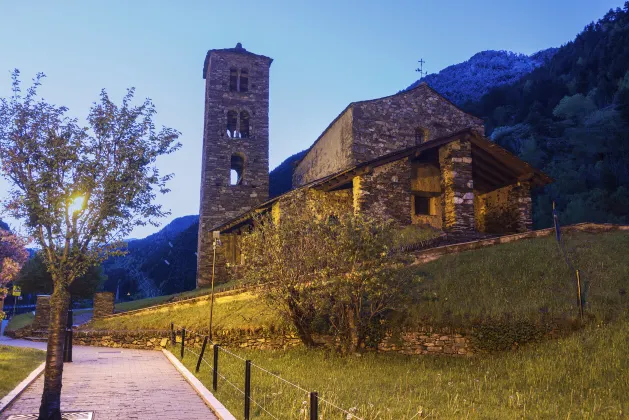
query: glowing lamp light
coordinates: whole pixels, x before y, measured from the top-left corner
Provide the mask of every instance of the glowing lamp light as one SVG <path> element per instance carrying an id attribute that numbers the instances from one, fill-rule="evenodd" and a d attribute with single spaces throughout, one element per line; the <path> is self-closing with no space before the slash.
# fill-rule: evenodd
<path id="1" fill-rule="evenodd" d="M 72 201 L 69 207 L 70 212 L 73 214 L 82 210 L 83 210 L 85 202 L 85 198 L 82 196 L 76 196 Z"/>

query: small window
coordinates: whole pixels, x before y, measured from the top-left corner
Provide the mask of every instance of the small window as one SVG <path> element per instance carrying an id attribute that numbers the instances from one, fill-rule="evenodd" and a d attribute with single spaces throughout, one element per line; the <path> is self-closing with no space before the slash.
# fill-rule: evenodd
<path id="1" fill-rule="evenodd" d="M 428 197 L 421 196 L 415 195 L 414 198 L 414 211 L 415 215 L 432 215 L 431 208 L 431 202 L 432 198 Z"/>
<path id="2" fill-rule="evenodd" d="M 231 68 L 230 71 L 230 77 L 229 81 L 230 85 L 229 84 L 230 91 L 237 91 L 238 89 L 238 70 L 235 68 Z"/>
<path id="3" fill-rule="evenodd" d="M 415 131 L 415 144 L 418 145 L 424 143 L 426 140 L 426 130 L 425 130 L 421 128 L 416 128 Z"/>
<path id="4" fill-rule="evenodd" d="M 246 69 L 242 69 L 240 73 L 240 92 L 248 92 L 248 85 L 249 87 L 248 80 L 248 70 Z"/>
<path id="5" fill-rule="evenodd" d="M 230 182 L 232 186 L 236 185 L 241 185 L 242 183 L 244 172 L 244 166 L 245 164 L 243 156 L 235 154 L 231 156 Z"/>
<path id="6" fill-rule="evenodd" d="M 247 111 L 242 111 L 240 114 L 240 134 L 242 138 L 248 138 L 250 134 L 249 119 L 250 121 L 249 115 Z"/>
<path id="7" fill-rule="evenodd" d="M 238 115 L 237 111 L 230 110 L 227 114 L 227 133 L 228 137 L 235 138 L 237 137 L 237 125 Z"/>

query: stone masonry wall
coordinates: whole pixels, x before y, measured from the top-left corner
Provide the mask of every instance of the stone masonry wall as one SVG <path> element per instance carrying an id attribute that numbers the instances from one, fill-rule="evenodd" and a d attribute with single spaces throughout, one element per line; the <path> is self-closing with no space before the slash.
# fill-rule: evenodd
<path id="1" fill-rule="evenodd" d="M 47 330 L 49 325 L 50 317 L 50 295 L 38 295 L 36 303 L 35 317 L 32 325 L 32 329 L 36 331 L 39 330 Z"/>
<path id="2" fill-rule="evenodd" d="M 439 158 L 441 173 L 442 205 L 443 213 L 443 229 L 453 231 L 471 231 L 475 230 L 474 198 L 472 172 L 471 142 L 467 141 L 457 140 L 440 147 L 439 152 Z"/>
<path id="3" fill-rule="evenodd" d="M 114 314 L 114 297 L 113 293 L 109 292 L 100 292 L 94 294 L 93 315 L 94 319 L 100 318 Z"/>
<path id="4" fill-rule="evenodd" d="M 510 185 L 482 194 L 476 190 L 474 200 L 475 222 L 476 228 L 479 232 L 492 233 L 516 233 L 525 232 L 532 229 L 532 204 L 530 194 L 530 186 L 527 182 L 519 184 Z"/>
<path id="5" fill-rule="evenodd" d="M 371 174 L 356 176 L 353 181 L 353 193 L 354 211 L 363 214 L 376 218 L 393 220 L 401 225 L 411 224 L 411 196 L 410 192 L 411 180 L 411 165 L 408 159 L 403 159 L 375 168 Z"/>
<path id="6" fill-rule="evenodd" d="M 294 170 L 292 185 L 295 187 L 303 185 L 326 176 L 340 171 L 348 167 L 352 166 L 354 162 L 351 154 L 352 148 L 352 124 L 353 120 L 351 106 L 340 115 L 312 146 L 310 150 Z"/>
<path id="7" fill-rule="evenodd" d="M 269 69 L 271 62 L 270 58 L 237 49 L 213 50 L 208 53 L 206 78 L 205 107 L 200 202 L 199 236 L 198 241 L 197 286 L 202 287 L 210 284 L 212 252 L 212 233 L 213 228 L 247 211 L 268 199 L 269 149 Z M 233 138 L 227 135 L 227 116 L 230 111 L 240 112 L 245 111 L 249 114 L 249 138 Z M 240 70 L 247 69 L 249 74 L 249 87 L 247 92 L 230 91 L 230 71 L 232 67 Z M 230 173 L 232 156 L 244 159 L 244 167 L 242 181 L 237 185 L 230 185 Z"/>
<path id="8" fill-rule="evenodd" d="M 452 134 L 467 128 L 472 128 L 482 134 L 484 129 L 482 120 L 464 112 L 442 97 L 425 84 L 420 84 L 417 88 L 391 96 L 374 100 L 359 102 L 353 105 L 354 111 L 353 155 L 355 163 L 359 163 L 399 150 L 416 145 L 415 130 L 420 129 L 424 131 L 426 141 Z"/>

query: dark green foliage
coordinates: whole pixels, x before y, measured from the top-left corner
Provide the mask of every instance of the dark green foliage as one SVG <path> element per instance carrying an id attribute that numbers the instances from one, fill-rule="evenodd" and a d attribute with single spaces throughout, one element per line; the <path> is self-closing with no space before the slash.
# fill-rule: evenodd
<path id="1" fill-rule="evenodd" d="M 39 294 L 51 294 L 53 290 L 53 283 L 51 275 L 47 270 L 40 252 L 31 257 L 22 268 L 15 282 L 17 285 L 21 286 L 24 293 Z M 70 285 L 69 290 L 73 298 L 91 298 L 95 292 L 102 286 L 106 279 L 101 266 L 93 266 L 89 268 L 85 274 L 78 278 Z"/>
<path id="2" fill-rule="evenodd" d="M 477 103 L 468 103 L 463 107 L 486 121 L 486 131 L 496 142 L 552 176 L 556 182 L 534 193 L 534 221 L 537 228 L 551 225 L 551 203 L 556 200 L 563 224 L 586 221 L 620 223 L 629 223 L 629 2 L 622 9 L 611 10 L 598 22 L 590 24 L 571 42 L 561 47 L 547 64 L 539 67 L 516 83 L 494 88 Z"/>
<path id="3" fill-rule="evenodd" d="M 473 346 L 477 349 L 490 352 L 511 350 L 523 344 L 541 340 L 553 329 L 550 324 L 525 320 L 505 320 L 501 321 L 492 321 L 477 325 L 471 331 L 471 341 Z"/>
<path id="4" fill-rule="evenodd" d="M 308 150 L 304 150 L 289 157 L 269 173 L 269 199 L 278 196 L 287 192 L 293 188 L 292 183 L 292 175 L 296 166 L 306 154 Z"/>

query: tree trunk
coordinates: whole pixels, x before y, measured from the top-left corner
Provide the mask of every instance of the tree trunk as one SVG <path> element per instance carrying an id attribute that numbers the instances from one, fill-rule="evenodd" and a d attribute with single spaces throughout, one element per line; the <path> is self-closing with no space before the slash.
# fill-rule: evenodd
<path id="1" fill-rule="evenodd" d="M 4 302 L 5 297 L 4 299 L 4 297 L 0 297 L 0 312 L 3 312 Z"/>
<path id="2" fill-rule="evenodd" d="M 346 313 L 348 324 L 348 353 L 355 353 L 358 349 L 358 332 L 357 321 L 355 317 L 354 311 L 351 305 L 346 305 Z"/>
<path id="3" fill-rule="evenodd" d="M 38 420 L 61 420 L 60 403 L 62 383 L 63 361 L 63 352 L 65 333 L 70 296 L 67 286 L 66 286 L 55 280 L 54 285 L 54 290 L 50 299 L 50 320 L 49 325 L 45 372 L 44 386 Z"/>

